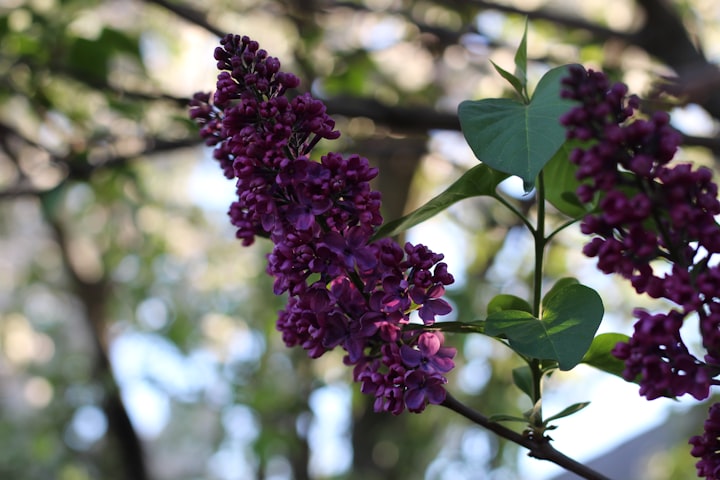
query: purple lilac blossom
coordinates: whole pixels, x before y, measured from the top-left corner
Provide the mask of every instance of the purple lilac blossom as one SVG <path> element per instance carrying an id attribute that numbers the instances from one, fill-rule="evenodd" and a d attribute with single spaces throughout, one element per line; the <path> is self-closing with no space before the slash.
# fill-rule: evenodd
<path id="1" fill-rule="evenodd" d="M 720 384 L 716 377 L 720 372 L 720 264 L 713 256 L 720 251 L 720 228 L 714 219 L 720 212 L 717 187 L 709 169 L 685 164 L 669 165 L 681 141 L 681 135 L 671 127 L 667 113 L 657 111 L 648 118 L 629 121 L 640 104 L 636 96 L 627 96 L 628 88 L 620 83 L 612 84 L 603 73 L 572 66 L 568 77 L 563 80 L 563 96 L 581 103 L 561 118 L 569 139 L 582 140 L 583 146 L 572 151 L 570 160 L 578 166 L 576 175 L 583 183 L 576 193 L 583 203 L 596 204 L 595 213 L 586 216 L 581 225 L 581 232 L 594 236 L 584 248 L 585 255 L 597 258 L 598 268 L 605 273 L 616 273 L 629 280 L 637 292 L 672 301 L 678 307 L 669 312 L 652 314 L 640 309 L 634 310 L 636 321 L 633 334 L 627 343 L 619 343 L 611 353 L 625 362 L 624 379 L 640 381 L 640 394 L 650 399 L 688 394 L 699 400 L 709 397 L 711 386 Z M 715 405 L 705 426 L 705 436 L 692 438 L 693 455 L 702 459 L 696 464 L 700 474 L 709 478 L 720 478 L 720 459 L 717 454 L 720 417 L 719 407 Z M 706 353 L 702 360 L 690 353 L 680 334 L 684 320 L 692 316 L 699 318 L 700 332 Z M 671 268 L 657 269 L 660 261 L 669 264 Z"/>
<path id="2" fill-rule="evenodd" d="M 701 459 L 696 463 L 697 475 L 712 480 L 720 479 L 720 446 L 720 403 L 715 403 L 710 407 L 708 417 L 704 423 L 704 434 L 700 436 L 694 436 L 688 441 L 692 446 L 691 454 L 696 457 Z"/>
<path id="3" fill-rule="evenodd" d="M 452 307 L 440 296 L 454 280 L 441 256 L 422 245 L 405 244 L 404 249 L 391 239 L 370 240 L 380 223 L 380 193 L 372 190 L 369 183 L 378 173 L 363 157 L 330 152 L 316 161 L 308 157 L 320 139 L 336 140 L 339 134 L 323 103 L 307 93 L 288 99 L 285 95 L 301 83 L 295 75 L 280 71 L 280 62 L 247 37 L 227 35 L 214 53 L 219 71 L 216 94 L 197 93 L 191 102 L 190 117 L 200 126 L 200 133 L 227 177 L 236 180 L 237 200 L 230 206 L 229 216 L 243 245 L 251 245 L 257 236 L 269 238 L 275 246 L 268 256 L 267 272 L 274 277 L 274 294 L 289 293 L 286 307 L 278 313 L 277 328 L 287 346 L 301 346 L 313 359 L 338 346 L 346 351 L 344 362 L 354 368 L 354 379 L 361 383 L 361 391 L 375 396 L 375 410 L 398 414 L 405 410 L 420 412 L 429 404 L 441 404 L 445 399 L 446 374 L 454 367 L 455 348 L 443 346 L 443 334 L 403 328 L 416 310 L 425 325 L 433 325 L 436 316 L 448 314 Z"/>

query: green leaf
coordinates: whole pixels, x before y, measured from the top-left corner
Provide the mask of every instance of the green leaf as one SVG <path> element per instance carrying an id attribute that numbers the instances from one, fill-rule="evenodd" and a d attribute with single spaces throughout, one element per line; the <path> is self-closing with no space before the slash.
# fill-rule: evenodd
<path id="1" fill-rule="evenodd" d="M 431 325 L 416 324 L 414 323 L 405 325 L 404 329 L 413 330 L 439 330 L 444 332 L 457 333 L 484 333 L 485 327 L 485 322 L 481 320 L 479 320 L 472 322 L 448 321 L 438 321 Z"/>
<path id="2" fill-rule="evenodd" d="M 56 218 L 59 212 L 65 197 L 66 187 L 66 183 L 62 182 L 53 188 L 43 193 L 39 196 L 41 209 L 45 217 L 45 218 L 52 219 Z"/>
<path id="3" fill-rule="evenodd" d="M 545 295 L 542 302 L 544 305 L 545 299 L 551 297 L 561 290 L 571 285 L 576 285 L 580 284 L 579 280 L 573 277 L 565 277 L 558 279 L 555 283 Z"/>
<path id="4" fill-rule="evenodd" d="M 502 311 L 489 315 L 486 323 L 485 334 L 499 338 L 506 337 L 510 347 L 520 354 L 533 358 L 555 360 L 561 370 L 570 370 L 580 362 L 590 346 L 594 335 L 601 322 L 604 310 L 600 296 L 591 288 L 577 284 L 572 284 L 560 289 L 556 289 L 546 296 L 543 302 L 543 310 L 542 319 L 537 319 L 527 312 L 514 310 Z"/>
<path id="5" fill-rule="evenodd" d="M 542 322 L 549 327 L 549 333 L 560 350 L 561 356 L 553 359 L 558 361 L 561 370 L 569 370 L 579 363 L 589 348 L 604 315 L 604 308 L 601 297 L 596 291 L 586 286 L 574 283 L 575 279 L 564 279 L 565 284 L 561 287 L 552 289 L 543 300 Z"/>
<path id="6" fill-rule="evenodd" d="M 529 366 L 525 365 L 524 366 L 518 367 L 512 370 L 512 376 L 514 384 L 531 399 L 535 398 L 533 375 Z"/>
<path id="7" fill-rule="evenodd" d="M 564 143 L 543 169 L 545 186 L 545 198 L 558 210 L 569 217 L 577 218 L 589 213 L 593 208 L 593 204 L 582 204 L 575 193 L 582 182 L 577 179 L 575 175 L 578 167 L 569 160 L 570 153 L 581 144 L 577 141 L 569 141 Z"/>
<path id="8" fill-rule="evenodd" d="M 567 75 L 568 66 L 554 68 L 546 73 L 540 81 L 528 105 L 509 99 L 487 99 L 476 101 L 464 101 L 459 106 L 458 113 L 463 133 L 468 143 L 479 160 L 497 170 L 522 178 L 527 191 L 533 188 L 537 175 L 555 154 L 565 141 L 565 130 L 559 122 L 559 117 L 574 106 L 574 102 L 560 98 L 561 79 Z"/>
<path id="9" fill-rule="evenodd" d="M 528 21 L 526 20 L 523 36 L 514 58 L 515 68 L 514 76 L 518 79 L 521 85 L 521 89 L 520 93 L 523 98 L 526 98 L 527 94 L 527 43 Z"/>
<path id="10" fill-rule="evenodd" d="M 477 165 L 466 172 L 443 192 L 409 214 L 385 224 L 380 227 L 373 237 L 373 241 L 388 236 L 394 236 L 434 216 L 460 200 L 477 196 L 495 196 L 495 190 L 499 183 L 506 179 L 508 175 L 494 170 L 486 165 Z"/>
<path id="11" fill-rule="evenodd" d="M 487 306 L 487 311 L 488 315 L 494 313 L 505 310 L 518 310 L 532 313 L 532 308 L 526 300 L 516 296 L 508 294 L 500 294 L 491 299 Z"/>
<path id="12" fill-rule="evenodd" d="M 591 402 L 580 402 L 569 406 L 558 413 L 544 420 L 545 424 L 555 420 L 569 416 L 578 412 L 588 406 Z"/>
<path id="13" fill-rule="evenodd" d="M 83 76 L 89 83 L 98 82 L 104 82 L 108 75 L 109 71 L 109 62 L 112 52 L 101 43 L 95 40 L 90 40 L 83 38 L 76 38 L 69 48 L 67 62 L 70 69 L 73 74 Z"/>
<path id="14" fill-rule="evenodd" d="M 67 63 L 70 70 L 75 76 L 80 76 L 89 83 L 106 82 L 110 69 L 111 60 L 119 53 L 128 55 L 136 60 L 136 65 L 143 69 L 140 47 L 138 39 L 122 31 L 105 27 L 97 39 L 72 38 L 68 51 Z"/>
<path id="15" fill-rule="evenodd" d="M 525 95 L 524 90 L 525 86 L 521 80 L 513 74 L 502 68 L 498 65 L 492 61 L 490 61 L 495 69 L 504 79 L 508 81 L 521 98 L 525 99 Z"/>
<path id="16" fill-rule="evenodd" d="M 534 352 L 533 343 L 541 334 L 542 327 L 539 325 L 540 321 L 529 312 L 522 310 L 500 310 L 488 315 L 486 322 L 485 334 L 496 338 L 509 339 L 510 347 L 519 353 L 528 355 L 534 358 L 541 358 L 527 352 Z M 524 330 L 527 336 L 522 335 Z"/>
<path id="17" fill-rule="evenodd" d="M 138 60 L 141 60 L 141 54 L 139 40 L 136 36 L 131 35 L 126 32 L 112 28 L 105 27 L 102 31 L 100 36 L 96 42 L 103 44 L 108 50 L 125 53 L 130 55 Z"/>
<path id="18" fill-rule="evenodd" d="M 618 333 L 605 333 L 599 335 L 593 339 L 589 349 L 583 357 L 582 362 L 589 365 L 606 372 L 622 378 L 622 373 L 625 367 L 624 362 L 611 354 L 612 349 L 619 343 L 629 341 L 629 336 Z"/>
<path id="19" fill-rule="evenodd" d="M 492 415 L 487 418 L 491 422 L 514 421 L 515 422 L 527 423 L 528 419 L 526 418 L 503 414 L 495 414 L 497 415 Z"/>
<path id="20" fill-rule="evenodd" d="M 337 59 L 337 73 L 327 77 L 323 81 L 323 91 L 327 92 L 329 96 L 353 96 L 362 97 L 373 93 L 374 85 L 376 85 L 375 78 L 378 74 L 376 64 L 370 56 L 369 52 L 363 49 L 357 49 Z"/>

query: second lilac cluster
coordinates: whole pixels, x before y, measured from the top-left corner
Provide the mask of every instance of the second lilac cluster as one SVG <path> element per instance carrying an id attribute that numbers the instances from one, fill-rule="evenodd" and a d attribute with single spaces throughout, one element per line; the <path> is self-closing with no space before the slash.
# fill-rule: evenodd
<path id="1" fill-rule="evenodd" d="M 630 381 L 641 375 L 642 393 L 650 398 L 666 395 L 673 396 L 689 393 L 699 399 L 707 398 L 716 367 L 720 365 L 720 317 L 720 267 L 711 263 L 712 256 L 720 251 L 720 229 L 713 218 L 720 213 L 717 184 L 713 183 L 711 171 L 706 168 L 695 169 L 687 164 L 669 165 L 682 138 L 669 124 L 669 116 L 663 112 L 657 112 L 650 118 L 627 122 L 638 105 L 637 97 L 626 98 L 627 86 L 617 83 L 612 86 L 604 74 L 575 67 L 565 82 L 564 96 L 582 102 L 560 120 L 568 128 L 568 137 L 592 141 L 589 146 L 574 150 L 570 160 L 578 165 L 577 177 L 584 182 L 577 192 L 582 202 L 598 201 L 598 213 L 587 216 L 581 226 L 582 233 L 595 236 L 584 248 L 586 255 L 598 258 L 598 266 L 604 273 L 616 273 L 630 280 L 637 292 L 673 301 L 679 308 L 666 314 L 651 315 L 641 310 L 635 312 L 637 321 L 631 342 L 617 346 L 614 354 L 626 361 L 625 377 Z M 706 354 L 703 363 L 689 353 L 678 332 L 684 318 L 692 314 L 699 315 Z M 658 274 L 653 265 L 659 259 L 670 264 L 669 270 Z"/>
<path id="2" fill-rule="evenodd" d="M 577 192 L 582 203 L 597 203 L 596 213 L 587 216 L 581 226 L 582 233 L 594 236 L 584 248 L 585 255 L 597 257 L 599 269 L 606 273 L 616 273 L 629 280 L 637 292 L 669 300 L 678 306 L 672 311 L 653 314 L 639 308 L 633 313 L 637 320 L 630 340 L 615 347 L 612 354 L 625 361 L 624 377 L 630 381 L 639 380 L 641 394 L 650 399 L 688 394 L 699 400 L 709 397 L 711 386 L 720 384 L 716 378 L 720 371 L 720 267 L 714 255 L 720 252 L 720 228 L 714 219 L 720 212 L 717 186 L 712 180 L 712 172 L 705 167 L 695 168 L 688 164 L 669 164 L 680 144 L 681 135 L 669 125 L 669 116 L 663 112 L 654 113 L 650 118 L 630 120 L 639 105 L 637 97 L 627 95 L 627 87 L 620 83 L 612 84 L 603 73 L 573 67 L 564 82 L 563 96 L 581 103 L 562 117 L 569 138 L 587 142 L 571 154 L 571 161 L 578 166 L 577 177 L 584 182 Z M 690 316 L 698 316 L 705 355 L 701 360 L 690 353 L 679 332 L 684 322 Z M 720 468 L 720 461 L 716 457 L 714 469 Z M 703 463 L 703 471 L 711 468 Z"/>
<path id="3" fill-rule="evenodd" d="M 308 156 L 320 139 L 336 139 L 339 135 L 322 102 L 306 94 L 287 99 L 286 92 L 300 84 L 296 76 L 280 71 L 280 63 L 247 37 L 227 35 L 215 52 L 219 73 L 216 94 L 197 93 L 191 104 L 191 114 L 227 177 L 237 179 L 237 200 L 230 206 L 230 217 L 244 246 L 252 244 L 257 236 L 269 237 L 275 245 L 268 257 L 268 273 L 274 277 L 274 293 L 289 293 L 288 305 L 279 314 L 277 326 L 288 346 L 301 346 L 313 359 L 338 346 L 346 351 L 345 362 L 354 368 L 354 379 L 362 384 L 362 391 L 376 396 L 375 409 L 399 414 L 406 409 L 420 413 L 428 403 L 439 404 L 445 400 L 445 374 L 454 367 L 455 348 L 445 347 L 442 333 L 408 328 L 411 313 L 417 312 L 425 325 L 433 324 L 436 315 L 446 315 L 452 308 L 442 297 L 446 287 L 454 281 L 440 255 L 422 245 L 407 244 L 403 247 L 388 239 L 371 242 L 372 235 L 382 222 L 379 193 L 370 189 L 370 182 L 378 173 L 364 157 L 329 152 L 317 161 Z"/>

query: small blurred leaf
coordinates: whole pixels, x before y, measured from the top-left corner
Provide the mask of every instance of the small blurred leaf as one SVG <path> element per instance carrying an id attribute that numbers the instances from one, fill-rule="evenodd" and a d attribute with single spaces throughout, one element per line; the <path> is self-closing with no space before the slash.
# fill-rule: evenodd
<path id="1" fill-rule="evenodd" d="M 333 96 L 348 95 L 361 97 L 373 93 L 372 89 L 375 84 L 374 79 L 377 75 L 377 67 L 367 51 L 363 50 L 356 50 L 347 55 L 336 60 L 336 70 L 334 73 L 323 80 L 323 90 Z"/>
<path id="2" fill-rule="evenodd" d="M 125 32 L 111 28 L 105 27 L 97 41 L 110 50 L 116 53 L 123 53 L 128 54 L 139 60 L 141 59 L 141 52 L 138 38 Z"/>
<path id="3" fill-rule="evenodd" d="M 67 60 L 69 69 L 76 75 L 80 75 L 85 76 L 88 81 L 93 82 L 105 81 L 108 75 L 109 69 L 109 60 L 111 55 L 111 51 L 98 41 L 81 38 L 76 38 L 71 45 L 68 54 Z"/>
<path id="4" fill-rule="evenodd" d="M 45 217 L 49 219 L 53 219 L 57 217 L 58 211 L 63 201 L 65 192 L 65 183 L 60 183 L 59 185 L 45 192 L 39 197 L 42 211 Z"/>
<path id="5" fill-rule="evenodd" d="M 98 38 L 93 40 L 82 38 L 72 38 L 68 53 L 67 63 L 71 72 L 77 76 L 84 76 L 84 79 L 91 83 L 96 82 L 106 83 L 110 68 L 110 61 L 116 54 L 121 53 L 127 54 L 139 61 L 138 65 L 142 67 L 141 54 L 138 40 L 124 32 L 110 28 L 104 28 Z"/>

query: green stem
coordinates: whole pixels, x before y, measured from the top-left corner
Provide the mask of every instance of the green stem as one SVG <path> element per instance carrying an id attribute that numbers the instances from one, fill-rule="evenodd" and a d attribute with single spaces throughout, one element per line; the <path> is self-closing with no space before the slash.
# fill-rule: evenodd
<path id="1" fill-rule="evenodd" d="M 536 232 L 535 228 L 529 220 L 514 206 L 503 197 L 499 194 L 495 194 L 491 196 L 494 198 L 518 217 L 526 226 L 531 233 L 535 236 Z"/>
<path id="2" fill-rule="evenodd" d="M 582 219 L 582 217 L 577 217 L 579 218 L 574 218 L 565 222 L 553 231 L 546 237 L 545 242 L 548 243 L 552 238 L 563 230 L 576 223 Z"/>
<path id="3" fill-rule="evenodd" d="M 542 397 L 542 378 L 543 374 L 539 359 L 531 359 L 528 363 L 530 367 L 533 377 L 533 405 L 537 403 Z"/>
<path id="4" fill-rule="evenodd" d="M 528 449 L 531 457 L 550 461 L 587 480 L 609 480 L 607 477 L 583 464 L 561 453 L 551 445 L 549 437 L 545 436 L 524 435 L 516 432 L 496 422 L 491 421 L 481 413 L 465 405 L 447 393 L 446 399 L 441 405 L 459 414 L 473 422 L 493 432 L 502 437 Z"/>
<path id="5" fill-rule="evenodd" d="M 534 236 L 535 254 L 534 279 L 533 288 L 533 312 L 536 317 L 540 318 L 542 287 L 544 252 L 546 243 L 545 232 L 545 193 L 543 172 L 539 173 L 536 189 L 537 219 L 535 230 L 531 230 Z"/>
<path id="6" fill-rule="evenodd" d="M 533 312 L 536 318 L 540 318 L 541 312 L 542 284 L 543 273 L 544 253 L 546 243 L 545 234 L 545 193 L 543 172 L 540 172 L 536 187 L 536 194 L 537 216 L 536 227 L 532 232 L 534 237 L 535 255 L 533 290 Z M 542 424 L 542 406 L 541 402 L 542 394 L 542 383 L 543 373 L 539 359 L 534 359 L 529 363 L 533 379 L 533 407 L 538 406 L 537 415 L 533 422 L 534 427 Z"/>

